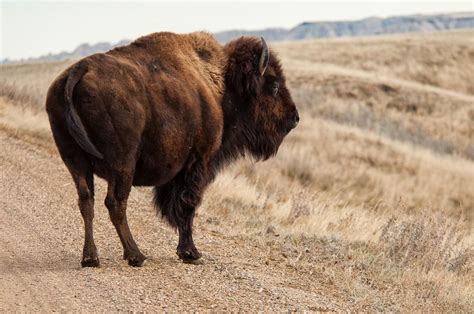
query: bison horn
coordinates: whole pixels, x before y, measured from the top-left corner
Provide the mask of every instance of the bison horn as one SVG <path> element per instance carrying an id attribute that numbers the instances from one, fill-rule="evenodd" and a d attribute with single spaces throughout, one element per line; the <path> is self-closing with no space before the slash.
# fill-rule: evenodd
<path id="1" fill-rule="evenodd" d="M 261 37 L 261 41 L 263 46 L 262 53 L 260 57 L 259 64 L 259 72 L 262 77 L 269 63 L 270 55 L 269 49 L 263 37 Z"/>

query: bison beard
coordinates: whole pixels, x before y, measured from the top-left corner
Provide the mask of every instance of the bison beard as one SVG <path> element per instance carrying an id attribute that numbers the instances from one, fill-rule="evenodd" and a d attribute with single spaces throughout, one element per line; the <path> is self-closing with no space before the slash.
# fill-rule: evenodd
<path id="1" fill-rule="evenodd" d="M 126 217 L 127 201 L 132 185 L 154 186 L 154 200 L 156 208 L 171 226 L 178 229 L 179 235 L 177 254 L 183 262 L 194 262 L 201 257 L 193 241 L 192 232 L 194 215 L 206 188 L 225 165 L 239 157 L 248 155 L 258 160 L 264 160 L 276 154 L 283 139 L 298 122 L 298 113 L 287 88 L 279 60 L 268 48 L 264 40 L 252 37 L 242 37 L 222 46 L 208 33 L 196 33 L 179 35 L 170 33 L 155 33 L 138 39 L 129 45 L 85 58 L 69 68 L 54 81 L 49 90 L 46 105 L 53 135 L 60 154 L 75 183 L 79 198 L 79 207 L 84 220 L 85 236 L 82 266 L 100 266 L 93 235 L 94 201 L 94 173 L 109 182 L 105 204 L 124 248 L 124 257 L 131 266 L 142 266 L 145 260 L 133 238 Z M 272 86 L 280 86 L 276 94 Z"/>

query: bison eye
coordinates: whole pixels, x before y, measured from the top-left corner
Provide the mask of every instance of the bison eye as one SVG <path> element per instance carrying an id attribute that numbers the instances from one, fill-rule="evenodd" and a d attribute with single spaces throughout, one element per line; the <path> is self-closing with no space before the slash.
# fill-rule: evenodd
<path id="1" fill-rule="evenodd" d="M 273 81 L 272 88 L 272 92 L 273 96 L 276 96 L 278 92 L 279 88 L 279 83 L 275 81 L 274 83 Z"/>

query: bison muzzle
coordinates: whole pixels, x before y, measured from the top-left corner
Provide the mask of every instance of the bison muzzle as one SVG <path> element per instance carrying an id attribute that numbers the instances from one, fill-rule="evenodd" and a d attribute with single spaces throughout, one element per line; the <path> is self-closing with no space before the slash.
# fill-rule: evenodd
<path id="1" fill-rule="evenodd" d="M 223 166 L 239 157 L 248 155 L 260 161 L 275 155 L 283 139 L 298 124 L 299 116 L 286 85 L 280 62 L 262 38 L 241 37 L 222 46 L 208 33 L 199 32 L 188 34 L 154 33 L 140 38 L 128 45 L 84 58 L 65 70 L 49 87 L 46 106 L 53 135 L 60 154 L 74 181 L 79 197 L 79 207 L 85 224 L 85 241 L 81 266 L 100 266 L 93 235 L 94 199 L 94 174 L 106 180 L 108 185 L 105 203 L 124 249 L 124 257 L 131 266 L 142 266 L 146 258 L 140 251 L 132 236 L 126 217 L 127 200 L 132 186 L 154 186 L 154 201 L 157 209 L 171 226 L 178 229 L 179 239 L 177 254 L 183 262 L 192 262 L 202 257 L 193 242 L 192 231 L 194 214 L 201 201 L 205 189 Z"/>

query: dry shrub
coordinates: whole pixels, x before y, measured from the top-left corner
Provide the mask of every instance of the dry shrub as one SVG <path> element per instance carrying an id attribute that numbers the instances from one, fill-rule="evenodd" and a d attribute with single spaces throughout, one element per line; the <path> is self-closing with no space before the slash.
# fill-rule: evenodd
<path id="1" fill-rule="evenodd" d="M 1 65 L 0 86 L 0 96 L 4 97 L 10 102 L 17 106 L 28 107 L 33 110 L 40 111 L 44 111 L 44 105 L 48 88 L 51 82 L 67 67 L 74 61 L 68 60 L 67 61 L 39 63 Z"/>
<path id="2" fill-rule="evenodd" d="M 26 86 L 17 86 L 13 84 L 6 83 L 2 83 L 0 86 L 0 96 L 4 97 L 16 106 L 23 107 L 28 107 L 32 108 L 41 109 L 41 102 L 42 100 L 38 97 L 38 93 L 33 92 Z"/>
<path id="3" fill-rule="evenodd" d="M 468 273 L 472 268 L 473 264 L 474 252 L 473 246 L 468 246 L 462 242 L 465 236 L 463 220 L 446 219 L 446 216 L 426 213 L 420 217 L 408 219 L 399 219 L 394 217 L 390 218 L 383 228 L 380 236 L 379 243 L 383 248 L 388 257 L 403 267 L 410 266 L 417 266 L 427 273 L 436 269 L 445 269 L 460 274 Z"/>
<path id="4" fill-rule="evenodd" d="M 314 213 L 314 211 L 311 205 L 310 201 L 308 201 L 308 192 L 302 191 L 292 197 L 291 208 L 290 212 L 287 219 L 288 223 L 292 224 L 297 219 L 301 217 L 304 219 L 309 219 L 310 215 Z"/>

